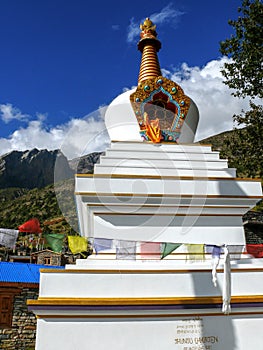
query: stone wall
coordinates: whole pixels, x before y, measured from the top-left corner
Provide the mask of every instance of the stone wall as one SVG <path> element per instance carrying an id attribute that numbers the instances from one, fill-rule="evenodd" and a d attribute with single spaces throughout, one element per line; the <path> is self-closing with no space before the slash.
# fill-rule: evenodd
<path id="1" fill-rule="evenodd" d="M 244 222 L 245 235 L 247 244 L 263 244 L 263 212 L 249 211 L 249 212 L 245 214 L 243 218 Z"/>
<path id="2" fill-rule="evenodd" d="M 33 313 L 28 311 L 27 304 L 27 299 L 38 299 L 39 288 L 29 288 L 22 287 L 19 295 L 14 296 L 14 302 L 12 322 L 12 328 L 0 329 L 0 350 L 35 350 L 36 325 L 36 318 Z"/>
<path id="3" fill-rule="evenodd" d="M 60 253 L 56 253 L 48 250 L 44 250 L 33 254 L 36 256 L 37 256 L 37 264 L 43 265 L 60 266 L 61 266 L 62 259 L 62 255 Z M 51 260 L 50 261 L 48 264 L 46 261 L 47 258 Z"/>

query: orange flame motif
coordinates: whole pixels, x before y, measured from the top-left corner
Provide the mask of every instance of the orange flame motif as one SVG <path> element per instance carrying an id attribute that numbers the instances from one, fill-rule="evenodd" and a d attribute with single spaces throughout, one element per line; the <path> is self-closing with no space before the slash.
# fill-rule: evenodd
<path id="1" fill-rule="evenodd" d="M 152 142 L 157 143 L 158 143 L 161 141 L 162 137 L 160 125 L 159 118 L 157 118 L 153 120 L 149 120 L 149 117 L 147 113 L 145 111 L 144 116 L 144 124 L 145 126 L 146 134 Z"/>

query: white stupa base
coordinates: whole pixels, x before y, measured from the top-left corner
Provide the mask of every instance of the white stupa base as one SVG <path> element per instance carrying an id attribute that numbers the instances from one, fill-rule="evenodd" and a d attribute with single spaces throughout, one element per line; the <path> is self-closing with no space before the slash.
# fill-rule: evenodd
<path id="1" fill-rule="evenodd" d="M 240 350 L 258 349 L 262 346 L 263 297 L 263 259 L 244 259 L 232 261 L 231 314 L 225 315 L 222 311 L 222 294 L 228 290 L 222 260 L 217 271 L 217 287 L 212 282 L 211 261 L 159 260 L 118 260 L 112 251 L 101 255 L 78 261 L 76 265 L 68 265 L 65 270 L 41 270 L 40 291 L 38 300 L 29 301 L 29 307 L 37 316 L 37 333 L 36 350 L 77 350 L 81 349 L 114 350 Z M 94 170 L 94 175 L 80 174 L 76 176 L 75 192 L 81 235 L 88 238 L 101 238 L 113 240 L 145 242 L 245 246 L 245 240 L 242 217 L 262 196 L 261 183 L 250 179 L 235 179 L 235 169 L 227 169 L 227 161 L 219 158 L 219 152 L 212 151 L 210 146 L 197 145 L 155 144 L 136 142 L 113 142 Z"/>
<path id="2" fill-rule="evenodd" d="M 239 350 L 258 349 L 262 339 L 260 331 L 263 319 L 263 259 L 244 259 L 238 262 L 232 262 L 232 287 L 231 312 L 228 316 L 222 313 L 223 264 L 218 266 L 218 286 L 214 287 L 211 277 L 211 262 L 188 263 L 165 261 L 94 261 L 88 259 L 77 261 L 77 265 L 68 265 L 65 270 L 41 270 L 40 294 L 38 300 L 29 301 L 29 307 L 37 316 L 37 333 L 36 350 L 70 350 L 74 349 L 119 350 L 149 349 L 154 350 L 183 350 L 196 349 L 213 350 L 232 349 Z"/>
<path id="3" fill-rule="evenodd" d="M 237 350 L 260 349 L 260 344 L 262 344 L 262 335 L 260 331 L 263 320 L 263 316 L 258 315 L 244 316 L 235 315 L 231 316 L 218 315 L 208 316 L 196 316 L 192 314 L 187 317 L 164 317 L 154 316 L 149 318 L 143 317 L 132 318 L 127 317 L 122 319 L 121 321 L 117 318 L 102 320 L 78 318 L 72 323 L 72 319 L 53 320 L 52 325 L 44 319 L 38 320 L 37 349 L 46 350 L 46 349 L 53 350 L 61 349 L 66 350 L 78 349 L 115 350 L 149 350 L 178 350 L 193 349 L 212 350 L 233 349 Z"/>

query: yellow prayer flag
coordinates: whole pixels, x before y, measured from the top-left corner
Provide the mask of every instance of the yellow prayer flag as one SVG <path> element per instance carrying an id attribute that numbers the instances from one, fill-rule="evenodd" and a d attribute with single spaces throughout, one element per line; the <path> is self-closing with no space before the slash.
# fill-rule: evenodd
<path id="1" fill-rule="evenodd" d="M 204 260 L 204 244 L 186 244 L 187 252 L 188 252 L 187 259 L 192 260 Z"/>
<path id="2" fill-rule="evenodd" d="M 75 236 L 68 236 L 68 243 L 70 251 L 74 254 L 80 253 L 88 250 L 88 245 L 87 241 L 85 237 Z"/>

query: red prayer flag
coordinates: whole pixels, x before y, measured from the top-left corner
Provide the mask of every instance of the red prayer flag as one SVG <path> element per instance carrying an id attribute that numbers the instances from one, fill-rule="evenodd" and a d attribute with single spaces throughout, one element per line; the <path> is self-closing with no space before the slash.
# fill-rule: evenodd
<path id="1" fill-rule="evenodd" d="M 263 244 L 248 244 L 246 245 L 247 253 L 248 253 L 256 258 L 263 258 Z"/>
<path id="2" fill-rule="evenodd" d="M 32 218 L 23 224 L 18 227 L 19 231 L 22 232 L 39 233 L 43 232 L 42 231 L 42 229 L 40 227 L 40 223 L 38 219 L 36 218 Z"/>
<path id="3" fill-rule="evenodd" d="M 141 242 L 140 251 L 141 249 L 141 258 L 146 259 L 160 259 L 161 257 L 161 243 L 155 242 Z"/>

